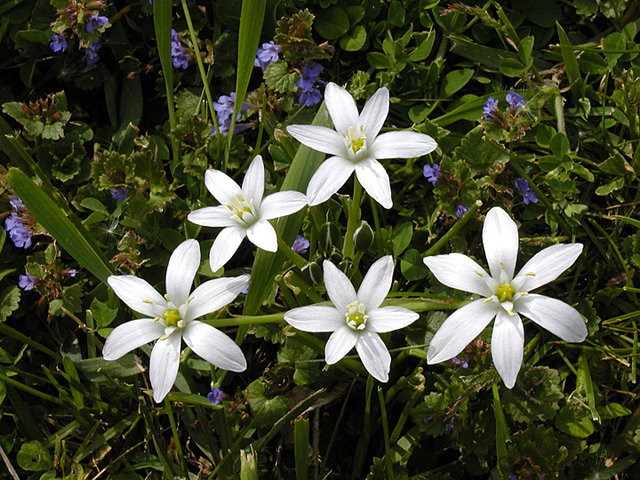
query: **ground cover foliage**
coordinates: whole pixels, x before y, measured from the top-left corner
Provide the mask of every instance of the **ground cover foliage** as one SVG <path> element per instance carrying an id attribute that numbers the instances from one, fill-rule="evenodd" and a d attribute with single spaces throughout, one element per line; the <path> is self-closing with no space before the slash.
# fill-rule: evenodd
<path id="1" fill-rule="evenodd" d="M 0 237 L 0 436 L 4 478 L 59 479 L 262 478 L 453 479 L 460 478 L 639 478 L 640 436 L 637 381 L 640 244 L 639 198 L 640 80 L 637 3 L 614 0 L 443 2 L 436 0 L 192 1 L 13 0 L 0 5 L 0 171 L 2 231 Z M 264 159 L 266 193 L 305 189 L 325 155 L 299 144 L 285 129 L 292 124 L 333 127 L 322 98 L 328 81 L 345 87 L 361 107 L 381 87 L 389 88 L 391 107 L 382 131 L 411 130 L 432 136 L 439 148 L 424 157 L 380 161 L 390 177 L 393 207 L 387 210 L 366 195 L 354 195 L 354 176 L 330 200 L 273 222 L 283 241 L 279 254 L 258 249 L 246 239 L 224 268 L 212 273 L 207 256 L 219 230 L 187 221 L 193 210 L 218 204 L 203 183 L 207 168 L 224 171 L 240 183 L 257 153 Z M 467 254 L 486 267 L 481 239 L 486 212 L 498 205 L 517 222 L 520 238 L 519 267 L 545 246 L 579 242 L 585 247 L 574 265 L 540 291 L 574 306 L 585 319 L 589 336 L 581 343 L 567 343 L 532 322 L 525 322 L 524 357 L 514 388 L 506 388 L 492 363 L 490 325 L 453 360 L 427 365 L 427 347 L 446 317 L 474 297 L 439 283 L 422 258 L 452 252 Z M 149 380 L 150 343 L 111 362 L 102 358 L 102 346 L 113 328 L 137 317 L 106 284 L 110 275 L 136 274 L 162 292 L 170 254 L 187 238 L 197 239 L 203 254 L 196 282 L 251 273 L 249 287 L 224 308 L 200 318 L 238 343 L 249 366 L 240 374 L 215 368 L 185 347 L 172 391 L 156 404 Z M 327 301 L 322 261 L 331 260 L 357 287 L 372 263 L 389 254 L 396 265 L 387 304 L 406 307 L 421 314 L 410 326 L 381 335 L 392 357 L 388 383 L 370 377 L 354 350 L 336 365 L 326 366 L 324 348 L 329 334 L 300 332 L 283 321 L 287 310 Z"/>

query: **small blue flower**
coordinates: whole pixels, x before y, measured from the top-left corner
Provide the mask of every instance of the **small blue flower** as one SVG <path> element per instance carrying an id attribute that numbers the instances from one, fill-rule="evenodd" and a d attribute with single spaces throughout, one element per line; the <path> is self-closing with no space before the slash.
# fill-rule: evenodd
<path id="1" fill-rule="evenodd" d="M 17 248 L 28 248 L 32 245 L 31 232 L 24 225 L 22 220 L 16 212 L 12 212 L 9 217 L 6 218 L 4 226 L 5 230 L 9 232 L 9 237 Z"/>
<path id="2" fill-rule="evenodd" d="M 494 117 L 494 112 L 495 112 L 498 105 L 498 100 L 494 99 L 491 95 L 485 103 L 482 111 L 485 118 L 489 119 L 493 119 Z"/>
<path id="3" fill-rule="evenodd" d="M 461 367 L 462 368 L 468 368 L 468 362 L 466 358 L 462 359 L 458 359 L 457 357 L 453 357 L 452 359 L 451 357 L 451 362 L 452 362 L 456 365 Z"/>
<path id="4" fill-rule="evenodd" d="M 19 277 L 18 286 L 22 289 L 26 291 L 32 290 L 36 284 L 38 280 L 38 278 L 31 275 L 27 273 L 26 275 L 19 275 Z"/>
<path id="5" fill-rule="evenodd" d="M 50 43 L 50 47 L 53 52 L 63 52 L 66 50 L 67 46 L 67 42 L 64 36 L 60 34 L 55 34 L 52 38 Z"/>
<path id="6" fill-rule="evenodd" d="M 78 272 L 77 271 L 76 269 L 69 269 L 65 271 L 62 272 L 64 273 L 72 278 L 76 276 Z"/>
<path id="7" fill-rule="evenodd" d="M 105 25 L 109 23 L 108 17 L 103 16 L 99 16 L 98 13 L 94 13 L 93 15 L 89 17 L 89 20 L 86 26 L 88 32 L 92 34 L 94 33 L 95 29 L 98 29 Z"/>
<path id="8" fill-rule="evenodd" d="M 277 61 L 279 58 L 279 54 L 283 48 L 279 45 L 275 44 L 274 40 L 267 43 L 263 43 L 261 47 L 258 48 L 255 60 L 254 61 L 254 66 L 259 66 L 263 71 L 271 63 Z"/>
<path id="9" fill-rule="evenodd" d="M 455 213 L 457 218 L 461 218 L 468 210 L 469 208 L 462 205 L 458 205 L 457 208 L 456 213 Z"/>
<path id="10" fill-rule="evenodd" d="M 117 201 L 119 202 L 124 200 L 128 195 L 128 190 L 126 187 L 122 186 L 116 189 L 110 189 L 110 193 L 113 198 Z"/>
<path id="11" fill-rule="evenodd" d="M 314 88 L 310 90 L 305 90 L 301 93 L 299 97 L 298 102 L 301 106 L 312 106 L 320 102 L 322 98 L 321 92 L 317 89 Z"/>
<path id="12" fill-rule="evenodd" d="M 307 240 L 301 235 L 297 235 L 293 243 L 292 247 L 291 247 L 294 252 L 300 254 L 300 255 L 305 253 L 308 251 L 310 244 L 311 243 Z"/>
<path id="13" fill-rule="evenodd" d="M 538 198 L 534 192 L 531 189 L 527 181 L 523 178 L 517 178 L 514 182 L 515 187 L 523 197 L 523 202 L 526 206 L 531 203 L 538 203 Z"/>
<path id="14" fill-rule="evenodd" d="M 510 106 L 510 110 L 513 114 L 518 108 L 525 106 L 525 101 L 523 97 L 517 93 L 513 91 L 509 91 L 506 95 L 505 99 Z"/>
<path id="15" fill-rule="evenodd" d="M 216 102 L 213 102 L 213 107 L 218 115 L 219 124 L 223 121 L 230 118 L 233 112 L 235 105 L 235 101 L 236 93 L 232 91 L 229 96 L 225 95 L 221 95 Z M 240 119 L 239 115 L 236 121 Z"/>
<path id="16" fill-rule="evenodd" d="M 21 199 L 17 197 L 13 196 L 12 196 L 9 202 L 10 204 L 15 210 L 20 211 L 24 209 L 24 205 Z"/>
<path id="17" fill-rule="evenodd" d="M 451 434 L 454 428 L 454 425 L 455 417 L 451 417 L 447 422 L 445 426 L 444 434 L 447 435 Z"/>
<path id="18" fill-rule="evenodd" d="M 207 399 L 211 402 L 215 404 L 217 404 L 221 403 L 224 398 L 225 395 L 223 391 L 217 387 L 212 387 L 211 391 L 207 395 Z"/>
<path id="19" fill-rule="evenodd" d="M 319 64 L 315 62 L 310 61 L 305 64 L 303 68 L 303 76 L 315 79 L 317 77 L 322 73 L 323 67 Z"/>
<path id="20" fill-rule="evenodd" d="M 97 52 L 100 50 L 101 46 L 98 42 L 92 44 L 86 49 L 84 54 L 83 59 L 86 63 L 85 71 L 89 71 L 95 68 L 98 61 L 100 57 Z"/>
<path id="21" fill-rule="evenodd" d="M 187 69 L 190 57 L 185 51 L 180 40 L 178 33 L 173 29 L 171 31 L 171 47 L 172 63 L 175 68 Z"/>
<path id="22" fill-rule="evenodd" d="M 426 177 L 428 182 L 435 186 L 438 179 L 442 177 L 442 174 L 439 166 L 436 162 L 436 164 L 430 165 L 426 164 L 423 168 L 423 176 Z"/>

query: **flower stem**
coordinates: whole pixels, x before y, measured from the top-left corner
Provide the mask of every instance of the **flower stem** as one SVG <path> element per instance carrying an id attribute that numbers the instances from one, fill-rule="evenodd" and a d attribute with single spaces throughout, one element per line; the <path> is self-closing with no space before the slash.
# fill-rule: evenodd
<path id="1" fill-rule="evenodd" d="M 343 245 L 343 258 L 352 258 L 354 251 L 354 241 L 353 237 L 359 217 L 359 211 L 362 192 L 362 187 L 354 174 L 354 189 L 348 216 L 347 229 Z"/>
<path id="2" fill-rule="evenodd" d="M 279 233 L 277 233 L 278 246 L 281 253 L 298 268 L 301 269 L 308 264 L 308 261 L 298 254 L 294 252 L 290 245 L 287 244 L 281 237 Z"/>
<path id="3" fill-rule="evenodd" d="M 177 454 L 179 457 L 183 471 L 186 473 L 188 472 L 182 447 L 178 434 L 178 432 L 170 401 L 168 397 L 169 396 L 165 396 L 164 401 L 165 406 L 169 420 L 173 438 L 175 443 Z"/>
<path id="4" fill-rule="evenodd" d="M 460 231 L 471 219 L 476 217 L 476 214 L 482 205 L 482 200 L 477 200 L 461 218 L 433 245 L 422 255 L 424 256 L 428 256 L 436 254 L 449 240 L 457 235 Z"/>

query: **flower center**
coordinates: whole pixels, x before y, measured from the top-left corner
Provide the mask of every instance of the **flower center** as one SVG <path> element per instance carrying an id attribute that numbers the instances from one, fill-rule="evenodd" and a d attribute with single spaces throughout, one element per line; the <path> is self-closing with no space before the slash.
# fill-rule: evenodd
<path id="1" fill-rule="evenodd" d="M 172 309 L 168 309 L 170 310 L 166 310 L 162 316 L 165 321 L 166 327 L 174 327 L 181 328 L 183 323 L 181 316 L 178 310 Z"/>
<path id="2" fill-rule="evenodd" d="M 257 217 L 253 200 L 251 198 L 248 202 L 241 193 L 233 197 L 230 204 L 226 204 L 226 207 L 232 212 L 231 218 L 248 227 L 255 223 Z"/>
<path id="3" fill-rule="evenodd" d="M 511 286 L 511 283 L 501 283 L 498 287 L 495 293 L 496 296 L 501 303 L 506 301 L 511 302 L 513 301 L 513 297 L 516 293 L 516 289 Z"/>
<path id="4" fill-rule="evenodd" d="M 365 314 L 365 305 L 356 301 L 346 306 L 347 310 L 345 314 L 346 322 L 348 326 L 355 330 L 363 330 L 366 326 L 367 321 L 369 316 Z"/>
<path id="5" fill-rule="evenodd" d="M 350 126 L 349 128 L 348 137 L 343 134 L 348 143 L 347 144 L 348 148 L 350 148 L 353 153 L 356 154 L 361 151 L 366 150 L 366 137 L 363 132 L 363 127 L 360 125 L 358 133 L 354 128 Z"/>

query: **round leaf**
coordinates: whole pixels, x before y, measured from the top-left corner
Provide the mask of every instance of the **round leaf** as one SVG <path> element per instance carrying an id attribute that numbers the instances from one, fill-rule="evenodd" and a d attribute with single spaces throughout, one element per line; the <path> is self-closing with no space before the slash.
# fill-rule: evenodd
<path id="1" fill-rule="evenodd" d="M 350 21 L 346 12 L 338 7 L 334 6 L 321 11 L 317 15 L 314 25 L 318 33 L 327 40 L 333 40 L 338 38 L 346 33 L 350 26 Z"/>
<path id="2" fill-rule="evenodd" d="M 361 49 L 366 41 L 367 36 L 366 31 L 364 27 L 360 25 L 356 25 L 353 29 L 346 33 L 340 40 L 340 44 L 341 48 L 347 51 L 357 51 Z"/>

